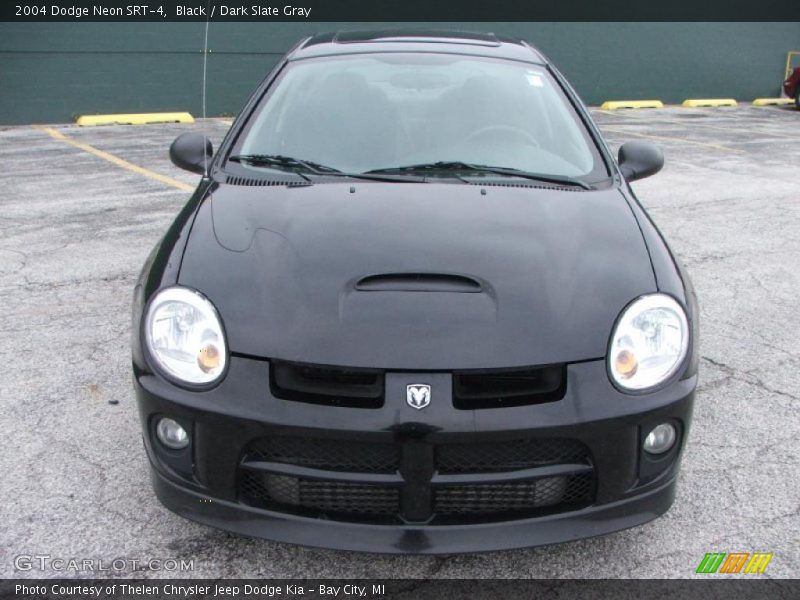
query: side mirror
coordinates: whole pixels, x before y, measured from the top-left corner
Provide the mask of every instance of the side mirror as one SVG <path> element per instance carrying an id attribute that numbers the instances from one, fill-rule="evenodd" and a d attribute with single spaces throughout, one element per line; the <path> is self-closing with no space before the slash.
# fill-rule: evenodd
<path id="1" fill-rule="evenodd" d="M 660 171 L 664 164 L 664 157 L 661 149 L 657 146 L 648 142 L 642 141 L 633 141 L 623 144 L 619 149 L 618 156 L 618 160 L 621 172 L 628 182 L 648 177 Z"/>
<path id="2" fill-rule="evenodd" d="M 178 167 L 185 170 L 196 173 L 203 174 L 213 155 L 213 146 L 206 136 L 198 133 L 184 133 L 176 138 L 170 146 L 169 155 L 172 162 Z"/>

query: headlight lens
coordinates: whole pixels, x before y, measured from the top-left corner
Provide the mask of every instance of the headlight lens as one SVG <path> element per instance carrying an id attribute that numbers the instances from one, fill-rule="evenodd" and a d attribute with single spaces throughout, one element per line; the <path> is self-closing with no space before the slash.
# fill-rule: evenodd
<path id="1" fill-rule="evenodd" d="M 159 292 L 151 301 L 147 313 L 145 325 L 146 342 L 151 355 L 165 373 L 183 382 L 191 384 L 208 384 L 218 380 L 226 368 L 227 354 L 225 337 L 215 308 L 201 293 L 184 288 L 174 287 Z"/>
<path id="2" fill-rule="evenodd" d="M 679 368 L 687 353 L 689 338 L 688 322 L 685 312 L 678 302 L 671 297 L 663 294 L 652 294 L 637 299 L 622 312 L 612 336 L 608 360 L 610 374 L 618 386 L 630 390 L 642 390 L 654 387 L 664 382 Z"/>

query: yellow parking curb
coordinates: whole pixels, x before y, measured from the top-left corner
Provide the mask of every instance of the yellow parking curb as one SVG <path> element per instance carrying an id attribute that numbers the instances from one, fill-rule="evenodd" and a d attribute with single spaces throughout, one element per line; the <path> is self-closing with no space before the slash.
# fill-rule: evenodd
<path id="1" fill-rule="evenodd" d="M 737 100 L 728 98 L 726 99 L 685 99 L 681 106 L 694 108 L 697 107 L 709 107 L 732 106 L 737 106 Z"/>
<path id="2" fill-rule="evenodd" d="M 758 106 L 783 105 L 793 104 L 795 100 L 788 98 L 756 98 L 752 103 L 753 105 Z"/>
<path id="3" fill-rule="evenodd" d="M 663 103 L 659 100 L 639 100 L 637 101 L 605 101 L 600 108 L 606 110 L 610 110 L 630 108 L 632 109 L 643 108 L 663 108 Z"/>
<path id="4" fill-rule="evenodd" d="M 96 115 L 87 115 L 78 117 L 76 121 L 77 125 L 82 126 L 115 125 L 138 125 L 162 123 L 194 123 L 195 121 L 191 114 L 187 112 L 165 112 L 163 113 L 114 114 Z"/>

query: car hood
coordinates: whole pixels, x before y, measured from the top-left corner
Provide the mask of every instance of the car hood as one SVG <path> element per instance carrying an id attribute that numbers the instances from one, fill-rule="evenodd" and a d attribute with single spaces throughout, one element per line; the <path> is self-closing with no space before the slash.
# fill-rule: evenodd
<path id="1" fill-rule="evenodd" d="M 198 289 L 214 303 L 222 318 L 232 353 L 319 364 L 393 369 L 438 370 L 527 366 L 603 358 L 614 321 L 625 305 L 642 293 L 655 291 L 655 282 L 646 246 L 626 200 L 618 189 L 587 191 L 448 183 L 355 183 L 254 187 L 218 184 L 198 210 L 181 266 L 178 283 Z"/>

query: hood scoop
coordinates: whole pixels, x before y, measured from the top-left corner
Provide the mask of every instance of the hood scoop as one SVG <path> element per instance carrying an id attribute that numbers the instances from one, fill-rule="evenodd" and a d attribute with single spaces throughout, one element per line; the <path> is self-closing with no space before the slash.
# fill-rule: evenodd
<path id="1" fill-rule="evenodd" d="M 480 282 L 467 276 L 451 274 L 421 273 L 389 273 L 366 276 L 355 283 L 356 291 L 373 292 L 387 291 L 392 292 L 439 292 L 462 293 L 479 293 L 483 291 L 483 287 Z"/>

